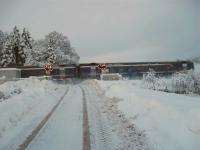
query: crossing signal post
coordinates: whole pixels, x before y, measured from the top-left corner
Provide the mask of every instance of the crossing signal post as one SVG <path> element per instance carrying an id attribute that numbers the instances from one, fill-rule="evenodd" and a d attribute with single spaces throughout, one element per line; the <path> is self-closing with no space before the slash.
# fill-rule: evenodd
<path id="1" fill-rule="evenodd" d="M 108 72 L 108 69 L 106 64 L 99 64 L 98 67 L 101 71 L 101 73 L 104 73 Z"/>
<path id="2" fill-rule="evenodd" d="M 46 75 L 49 75 L 47 76 L 51 75 L 51 73 L 53 70 L 53 65 L 51 64 L 46 64 L 44 67 Z"/>

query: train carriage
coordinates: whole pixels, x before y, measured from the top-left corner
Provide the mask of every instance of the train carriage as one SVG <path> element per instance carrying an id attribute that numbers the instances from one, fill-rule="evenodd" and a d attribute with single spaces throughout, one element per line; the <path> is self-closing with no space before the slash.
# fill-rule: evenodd
<path id="1" fill-rule="evenodd" d="M 31 76 L 44 76 L 45 74 L 45 72 L 44 68 L 20 68 L 21 70 L 21 78 L 27 78 Z"/>
<path id="2" fill-rule="evenodd" d="M 156 73 L 161 74 L 171 74 L 178 71 L 194 69 L 194 66 L 192 62 L 188 61 L 179 61 L 175 62 L 150 62 L 132 63 L 118 63 L 106 64 L 108 65 L 109 73 L 119 73 L 123 76 L 129 76 L 142 75 L 147 72 L 151 69 L 155 71 Z"/>
<path id="3" fill-rule="evenodd" d="M 107 66 L 106 67 L 106 72 L 109 73 L 118 73 L 125 77 L 141 76 L 145 73 L 147 73 L 150 69 L 154 70 L 157 74 L 167 75 L 169 74 L 173 74 L 173 73 L 187 70 L 194 69 L 194 65 L 193 62 L 189 61 L 173 61 L 169 62 L 150 62 L 120 63 L 104 63 L 103 65 Z M 103 68 L 99 68 L 100 63 L 89 63 L 85 64 L 73 65 L 74 64 L 66 65 L 54 66 L 52 73 L 51 71 L 51 75 L 54 79 L 75 78 L 99 78 Z M 45 69 L 40 67 L 28 66 L 30 67 L 16 67 L 20 69 L 21 69 L 21 76 L 22 78 L 26 78 L 32 76 L 42 76 L 46 75 L 45 73 Z"/>

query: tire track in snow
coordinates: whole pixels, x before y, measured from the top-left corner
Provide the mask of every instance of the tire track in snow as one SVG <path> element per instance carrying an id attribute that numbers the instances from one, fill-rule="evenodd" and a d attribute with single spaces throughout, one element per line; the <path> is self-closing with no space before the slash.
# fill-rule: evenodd
<path id="1" fill-rule="evenodd" d="M 123 144 L 119 147 L 122 147 L 118 150 L 154 150 L 154 148 L 149 145 L 148 140 L 146 137 L 145 133 L 144 132 L 146 131 L 141 130 L 138 128 L 126 118 L 122 112 L 118 110 L 117 105 L 118 102 L 122 100 L 115 97 L 114 98 L 110 98 L 106 97 L 104 92 L 96 82 L 92 81 L 91 83 L 93 88 L 94 88 L 100 98 L 100 101 L 98 101 L 101 109 L 103 113 L 107 114 L 106 116 L 110 123 L 113 128 L 114 131 L 117 132 L 117 133 Z"/>
<path id="2" fill-rule="evenodd" d="M 87 108 L 86 99 L 85 92 L 83 88 L 81 87 L 80 87 L 82 91 L 83 97 L 83 150 L 91 150 L 90 135 L 89 127 L 88 116 Z"/>
<path id="3" fill-rule="evenodd" d="M 20 144 L 17 150 L 25 150 L 34 139 L 37 135 L 39 132 L 44 126 L 55 111 L 56 109 L 64 98 L 67 93 L 68 93 L 69 89 L 69 86 L 63 95 L 59 100 L 54 106 L 51 110 L 38 125 L 26 139 L 21 145 Z"/>
<path id="4" fill-rule="evenodd" d="M 91 92 L 91 87 L 85 86 L 82 87 L 82 88 L 85 94 L 84 95 L 85 97 L 88 110 L 89 123 L 90 131 L 91 149 L 94 150 L 114 150 L 118 149 L 118 144 L 119 142 L 115 135 L 112 132 L 112 127 L 109 125 L 106 117 L 100 110 L 97 100 L 100 97 L 97 97 L 96 93 L 93 89 Z"/>

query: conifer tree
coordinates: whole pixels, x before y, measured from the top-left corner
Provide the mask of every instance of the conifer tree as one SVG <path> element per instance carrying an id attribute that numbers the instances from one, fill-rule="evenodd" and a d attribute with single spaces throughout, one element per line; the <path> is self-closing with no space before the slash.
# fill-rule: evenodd
<path id="1" fill-rule="evenodd" d="M 12 33 L 11 32 L 12 46 L 14 52 L 15 58 L 15 62 L 16 66 L 23 66 L 25 62 L 26 56 L 24 52 L 24 50 L 25 46 L 26 46 L 24 42 L 22 42 L 22 40 L 19 29 L 15 26 Z"/>
<path id="2" fill-rule="evenodd" d="M 54 48 L 54 44 L 55 44 L 53 40 L 51 39 L 49 39 L 48 48 L 46 54 L 46 58 L 48 63 L 55 64 L 56 58 L 55 52 L 53 51 L 55 51 Z"/>
<path id="3" fill-rule="evenodd" d="M 31 40 L 30 32 L 24 28 L 23 27 L 23 31 L 21 35 L 21 46 L 22 44 L 25 48 L 29 48 L 32 49 Z"/>
<path id="4" fill-rule="evenodd" d="M 11 65 L 14 65 L 15 63 L 15 57 L 14 55 L 12 46 L 11 41 L 12 40 L 8 39 L 7 40 L 2 51 L 1 58 L 1 66 L 4 67 Z"/>

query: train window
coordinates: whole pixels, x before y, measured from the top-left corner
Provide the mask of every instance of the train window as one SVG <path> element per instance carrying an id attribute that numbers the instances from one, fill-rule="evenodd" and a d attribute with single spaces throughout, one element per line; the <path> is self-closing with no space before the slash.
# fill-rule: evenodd
<path id="1" fill-rule="evenodd" d="M 124 72 L 124 68 L 119 68 L 119 72 L 121 73 Z"/>
<path id="2" fill-rule="evenodd" d="M 64 71 L 66 77 L 76 77 L 76 68 L 74 67 L 66 67 Z"/>
<path id="3" fill-rule="evenodd" d="M 75 72 L 75 68 L 66 68 L 65 73 L 68 74 L 73 74 Z"/>
<path id="4" fill-rule="evenodd" d="M 80 70 L 80 76 L 83 77 L 90 77 L 91 75 L 91 68 L 89 67 L 81 67 Z"/>
<path id="5" fill-rule="evenodd" d="M 188 69 L 187 68 L 188 65 L 185 63 L 183 63 L 182 66 L 184 69 Z"/>

